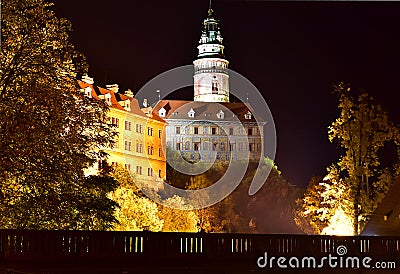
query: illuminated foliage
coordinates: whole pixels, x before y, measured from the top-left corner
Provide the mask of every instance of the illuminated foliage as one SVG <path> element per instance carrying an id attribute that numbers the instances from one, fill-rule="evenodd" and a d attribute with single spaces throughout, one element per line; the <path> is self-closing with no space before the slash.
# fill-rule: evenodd
<path id="1" fill-rule="evenodd" d="M 113 130 L 107 125 L 106 116 L 108 108 L 104 102 L 85 97 L 79 89 L 75 77 L 85 73 L 87 66 L 83 56 L 75 50 L 68 38 L 70 24 L 67 20 L 57 18 L 49 8 L 51 5 L 40 0 L 6 0 L 1 2 L 0 112 L 0 228 L 61 229 L 105 229 L 111 226 L 114 221 L 113 212 L 116 204 L 106 197 L 106 193 L 113 190 L 117 185 L 115 181 L 106 175 L 85 177 L 83 171 L 104 156 L 100 148 L 109 145 L 114 135 Z"/>
<path id="2" fill-rule="evenodd" d="M 339 179 L 338 176 L 332 176 L 332 174 L 337 174 L 337 169 L 333 166 L 329 169 L 332 170 L 331 176 L 327 176 L 323 179 L 318 177 L 313 177 L 303 198 L 296 200 L 299 207 L 296 212 L 295 220 L 298 226 L 302 228 L 305 233 L 309 234 L 348 235 L 353 235 L 353 227 L 351 215 L 353 208 L 349 198 L 349 185 Z"/>
<path id="3" fill-rule="evenodd" d="M 239 185 L 228 197 L 216 204 L 206 208 L 195 210 L 198 220 L 199 231 L 210 232 L 255 233 L 298 233 L 299 231 L 294 222 L 293 217 L 294 201 L 299 196 L 299 192 L 297 188 L 289 184 L 283 177 L 272 160 L 266 159 L 261 168 L 257 170 L 264 173 L 267 169 L 267 165 L 273 167 L 264 185 L 256 195 L 249 196 L 248 191 L 258 164 L 256 163 L 250 163 L 247 171 L 242 181 Z M 172 177 L 174 185 L 185 186 L 186 189 L 201 189 L 209 186 L 219 179 L 224 173 L 227 166 L 220 163 L 212 167 L 206 172 L 200 175 L 192 176 L 185 176 L 182 174 Z M 200 194 L 190 194 L 189 198 L 193 201 L 199 200 L 199 204 L 201 204 L 201 199 L 208 198 L 197 196 Z M 235 162 L 229 164 L 234 168 Z M 208 195 L 204 193 L 200 195 Z M 170 172 L 167 168 L 167 173 Z"/>
<path id="4" fill-rule="evenodd" d="M 158 216 L 158 208 L 156 203 L 141 194 L 134 181 L 134 177 L 130 175 L 129 171 L 121 167 L 115 167 L 112 172 L 112 176 L 119 182 L 119 187 L 108 195 L 108 197 L 119 204 L 120 208 L 117 209 L 115 215 L 119 223 L 114 226 L 114 230 L 128 231 L 133 230 L 140 231 L 144 230 L 155 231 L 160 231 L 163 225 L 163 221 Z"/>
<path id="5" fill-rule="evenodd" d="M 164 222 L 162 229 L 162 231 L 167 232 L 198 232 L 199 230 L 198 225 L 199 221 L 197 216 L 190 206 L 186 204 L 185 199 L 176 195 L 172 197 L 165 200 L 165 206 L 159 206 L 159 216 Z"/>
<path id="6" fill-rule="evenodd" d="M 329 226 L 331 232 L 347 218 L 353 226 L 352 234 L 356 235 L 360 233 L 363 227 L 382 199 L 395 178 L 397 168 L 396 164 L 386 167 L 382 165 L 379 156 L 380 149 L 390 142 L 398 145 L 398 129 L 389 120 L 387 115 L 379 105 L 374 104 L 372 97 L 364 93 L 354 98 L 349 87 L 342 83 L 334 88 L 339 97 L 339 103 L 338 108 L 340 112 L 339 116 L 329 128 L 328 135 L 331 142 L 336 140 L 344 152 L 337 163 L 328 169 L 328 176 L 330 183 L 335 185 L 331 203 L 340 205 L 339 208 L 326 203 L 323 196 L 330 192 L 323 184 L 310 184 L 302 200 L 298 201 L 300 208 L 297 214 L 297 223 L 305 230 L 321 233 L 323 228 Z M 321 218 L 322 213 L 327 205 L 329 214 Z M 304 224 L 302 217 L 306 219 L 311 228 Z"/>

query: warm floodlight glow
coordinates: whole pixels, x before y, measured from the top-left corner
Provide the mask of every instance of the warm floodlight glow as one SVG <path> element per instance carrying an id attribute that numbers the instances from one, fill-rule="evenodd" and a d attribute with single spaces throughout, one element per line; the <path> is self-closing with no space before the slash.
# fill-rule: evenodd
<path id="1" fill-rule="evenodd" d="M 353 219 L 341 209 L 337 209 L 335 213 L 332 217 L 328 226 L 323 229 L 321 234 L 326 235 L 327 235 L 350 236 L 354 234 L 354 232 Z"/>

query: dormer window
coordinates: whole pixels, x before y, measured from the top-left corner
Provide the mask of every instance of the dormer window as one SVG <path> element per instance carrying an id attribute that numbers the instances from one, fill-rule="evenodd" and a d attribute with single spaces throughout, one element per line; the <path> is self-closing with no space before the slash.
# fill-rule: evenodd
<path id="1" fill-rule="evenodd" d="M 191 108 L 188 113 L 188 117 L 190 118 L 194 118 L 195 112 L 192 108 Z"/>
<path id="2" fill-rule="evenodd" d="M 91 94 L 91 89 L 89 86 L 84 89 L 85 96 L 91 98 L 92 97 Z"/>
<path id="3" fill-rule="evenodd" d="M 174 116 L 177 116 L 178 114 L 177 110 L 176 112 L 173 113 Z"/>
<path id="4" fill-rule="evenodd" d="M 166 115 L 166 111 L 163 107 L 159 109 L 158 113 L 160 117 L 165 117 Z"/>
<path id="5" fill-rule="evenodd" d="M 107 93 L 105 94 L 103 94 L 99 95 L 99 98 L 105 100 L 108 105 L 111 105 L 111 94 Z"/>
<path id="6" fill-rule="evenodd" d="M 221 109 L 217 114 L 217 117 L 220 119 L 224 119 L 224 113 Z"/>
<path id="7" fill-rule="evenodd" d="M 130 100 L 128 99 L 126 100 L 118 102 L 120 103 L 120 104 L 126 111 L 130 111 L 131 110 L 130 105 Z"/>
<path id="8" fill-rule="evenodd" d="M 111 96 L 108 92 L 105 96 L 105 97 L 107 104 L 111 105 Z"/>
<path id="9" fill-rule="evenodd" d="M 250 111 L 249 111 L 244 115 L 245 119 L 251 119 L 252 117 L 252 115 Z"/>

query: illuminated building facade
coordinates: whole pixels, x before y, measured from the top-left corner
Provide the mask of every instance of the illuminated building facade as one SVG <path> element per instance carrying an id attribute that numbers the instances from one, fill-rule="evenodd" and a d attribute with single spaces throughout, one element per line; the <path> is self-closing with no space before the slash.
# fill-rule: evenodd
<path id="1" fill-rule="evenodd" d="M 110 107 L 108 115 L 111 123 L 115 125 L 118 136 L 114 145 L 112 148 L 104 148 L 102 149 L 110 155 L 107 160 L 108 164 L 115 166 L 120 165 L 124 165 L 132 174 L 136 174 L 136 177 L 139 182 L 149 183 L 156 186 L 165 179 L 166 169 L 166 160 L 162 148 L 162 143 L 165 142 L 163 132 L 165 125 L 165 121 L 156 115 L 144 113 L 140 108 L 137 100 L 133 97 L 133 93 L 129 90 L 122 93 L 118 91 L 118 85 L 107 85 L 106 89 L 93 85 L 93 79 L 85 76 L 79 83 L 81 89 L 86 96 L 100 100 L 105 100 Z M 105 163 L 100 160 L 97 166 L 88 171 L 88 173 L 95 173 Z"/>
<path id="2" fill-rule="evenodd" d="M 258 161 L 263 155 L 263 128 L 264 122 L 257 123 L 251 107 L 248 103 L 237 103 L 229 102 L 229 86 L 228 63 L 223 52 L 224 48 L 218 21 L 214 18 L 212 9 L 210 7 L 207 17 L 204 21 L 198 48 L 198 57 L 194 62 L 194 101 L 164 100 L 158 101 L 152 112 L 167 121 L 166 134 L 166 142 L 167 148 L 179 153 L 188 161 L 207 160 L 215 160 L 224 161 L 245 159 L 247 154 L 251 161 Z"/>

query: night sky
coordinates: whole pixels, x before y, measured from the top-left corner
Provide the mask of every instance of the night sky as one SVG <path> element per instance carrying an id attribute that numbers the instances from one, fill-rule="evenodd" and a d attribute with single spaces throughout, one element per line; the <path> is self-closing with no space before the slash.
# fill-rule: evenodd
<path id="1" fill-rule="evenodd" d="M 214 0 L 213 5 L 215 18 L 219 19 L 225 47 L 225 53 L 231 68 L 249 79 L 264 96 L 275 120 L 278 144 L 276 162 L 285 177 L 293 184 L 305 187 L 312 175 L 324 175 L 326 167 L 337 160 L 339 153 L 336 144 L 329 144 L 326 127 L 337 117 L 337 97 L 332 93 L 333 85 L 343 81 L 350 83 L 354 91 L 368 92 L 384 108 L 395 123 L 400 124 L 399 98 L 400 54 L 400 2 L 286 2 Z M 95 84 L 103 86 L 107 83 L 118 83 L 123 90 L 129 88 L 136 92 L 148 81 L 160 73 L 178 66 L 190 64 L 197 56 L 197 47 L 201 32 L 203 19 L 207 16 L 208 0 L 185 1 L 121 0 L 108 1 L 94 0 L 56 0 L 54 9 L 59 17 L 67 17 L 73 24 L 71 38 L 77 49 L 86 55 L 90 68 L 90 76 L 95 77 Z M 185 95 L 175 99 L 192 99 L 193 93 Z"/>

